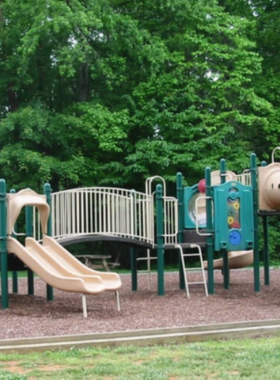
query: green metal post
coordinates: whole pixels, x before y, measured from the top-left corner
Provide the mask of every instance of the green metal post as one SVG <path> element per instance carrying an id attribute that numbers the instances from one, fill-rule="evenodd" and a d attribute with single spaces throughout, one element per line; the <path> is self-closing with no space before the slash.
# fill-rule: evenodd
<path id="1" fill-rule="evenodd" d="M 50 236 L 52 235 L 52 231 L 51 210 L 51 192 L 52 190 L 50 184 L 48 184 L 48 183 L 44 185 L 44 193 L 46 196 L 47 203 L 49 204 L 50 208 L 50 213 L 48 221 L 47 231 L 47 235 Z M 47 284 L 46 290 L 47 296 L 47 300 L 52 301 L 54 298 L 53 289 L 54 288 Z"/>
<path id="2" fill-rule="evenodd" d="M 12 271 L 12 289 L 13 293 L 18 293 L 18 275 L 17 271 Z M 16 193 L 16 190 L 15 189 L 11 189 L 10 192 L 12 194 Z M 16 226 L 15 224 L 14 229 L 16 232 Z"/>
<path id="3" fill-rule="evenodd" d="M 14 294 L 18 293 L 18 275 L 17 271 L 13 271 L 12 274 L 12 290 Z"/>
<path id="4" fill-rule="evenodd" d="M 177 173 L 176 180 L 176 194 L 178 201 L 178 235 L 177 240 L 179 244 L 184 242 L 184 238 L 183 234 L 184 226 L 184 203 L 183 182 L 183 178 L 181 173 Z M 179 271 L 179 288 L 181 289 L 185 289 L 185 286 L 183 269 L 180 252 L 178 253 Z"/>
<path id="5" fill-rule="evenodd" d="M 132 291 L 137 291 L 138 287 L 138 283 L 137 266 L 137 253 L 135 248 L 131 247 L 130 250 L 131 271 L 131 281 Z M 135 191 L 133 188 L 131 192 L 132 200 L 132 204 L 134 220 L 133 221 L 134 235 L 137 230 L 137 217 L 136 200 L 136 196 Z"/>
<path id="6" fill-rule="evenodd" d="M 220 162 L 220 172 L 221 176 L 220 183 L 222 184 L 226 182 L 226 175 L 225 177 L 226 171 L 226 161 L 225 159 L 221 159 Z"/>
<path id="7" fill-rule="evenodd" d="M 256 154 L 252 152 L 250 159 L 251 182 L 253 191 L 253 199 L 254 221 L 254 242 L 255 240 L 254 249 L 254 289 L 256 292 L 260 291 L 260 265 L 259 250 L 258 227 L 258 196 L 257 177 L 257 173 Z"/>
<path id="8" fill-rule="evenodd" d="M 230 279 L 229 263 L 228 260 L 228 251 L 226 250 L 222 250 L 223 264 L 223 279 L 224 289 L 229 289 Z"/>
<path id="9" fill-rule="evenodd" d="M 206 230 L 208 234 L 210 234 L 207 238 L 207 249 L 208 271 L 208 290 L 209 294 L 214 294 L 214 268 L 213 264 L 214 252 L 213 229 L 212 210 L 212 199 L 208 198 L 206 200 Z M 206 197 L 210 197 L 212 198 L 211 177 L 211 171 L 210 167 L 206 167 L 205 170 L 206 192 Z"/>
<path id="10" fill-rule="evenodd" d="M 158 286 L 158 295 L 164 295 L 164 241 L 163 230 L 164 232 L 163 225 L 163 199 L 162 186 L 157 184 L 156 189 L 156 225 L 157 247 L 157 258 Z"/>
<path id="11" fill-rule="evenodd" d="M 0 257 L 1 271 L 1 305 L 3 310 L 9 307 L 8 292 L 8 268 L 7 245 L 7 212 L 6 189 L 6 184 L 4 179 L 0 179 L 0 251 L 1 259 Z"/>
<path id="12" fill-rule="evenodd" d="M 229 289 L 230 279 L 230 273 L 228 259 L 228 251 L 226 250 L 222 250 L 223 264 L 223 281 L 224 287 L 225 289 Z M 226 161 L 225 159 L 221 159 L 220 162 L 220 168 L 221 180 L 221 184 L 224 184 L 226 181 L 226 175 L 225 177 L 226 171 Z"/>
<path id="13" fill-rule="evenodd" d="M 269 233 L 269 227 L 268 218 L 267 214 L 262 216 L 263 220 L 263 239 L 264 243 L 263 250 L 264 270 L 264 284 L 266 285 L 270 285 L 270 267 L 269 248 L 269 237 L 268 239 Z M 261 166 L 265 166 L 268 164 L 264 161 L 262 161 Z"/>
<path id="14" fill-rule="evenodd" d="M 265 214 L 263 217 L 263 235 L 264 245 L 263 249 L 264 255 L 264 281 L 265 285 L 270 285 L 270 273 L 269 269 L 270 265 L 269 255 L 269 251 L 268 236 L 269 232 L 268 225 L 268 218 Z"/>
<path id="15" fill-rule="evenodd" d="M 138 287 L 137 274 L 137 256 L 135 248 L 131 247 L 130 249 L 131 267 L 131 281 L 132 291 L 137 291 Z"/>
<path id="16" fill-rule="evenodd" d="M 33 232 L 32 213 L 32 207 L 30 206 L 26 206 L 25 209 L 26 230 L 26 237 L 31 237 L 33 236 Z M 33 271 L 29 268 L 27 269 L 28 285 L 28 294 L 30 295 L 34 295 L 34 275 Z"/>

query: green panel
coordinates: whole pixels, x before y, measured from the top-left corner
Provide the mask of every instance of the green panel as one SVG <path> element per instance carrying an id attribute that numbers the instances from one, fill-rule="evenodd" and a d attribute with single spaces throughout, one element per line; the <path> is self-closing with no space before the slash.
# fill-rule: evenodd
<path id="1" fill-rule="evenodd" d="M 228 214 L 226 205 L 227 203 L 227 191 L 224 187 L 228 185 L 226 184 L 214 187 L 214 225 L 215 237 L 214 242 L 215 240 L 214 246 L 215 251 L 219 251 L 225 249 L 227 249 L 228 245 L 228 223 L 227 225 Z"/>
<path id="2" fill-rule="evenodd" d="M 245 249 L 253 249 L 254 247 L 254 221 L 253 200 L 253 192 L 251 187 L 242 186 L 245 188 L 243 192 L 243 205 L 241 209 L 241 217 L 243 221 L 243 225 L 242 228 L 244 235 L 245 239 L 244 246 Z"/>
<path id="3" fill-rule="evenodd" d="M 218 251 L 222 250 L 235 251 L 245 250 L 253 248 L 254 238 L 253 196 L 252 187 L 243 185 L 237 182 L 233 181 L 216 187 L 214 189 L 214 206 L 215 216 L 214 220 L 215 240 L 215 250 Z"/>

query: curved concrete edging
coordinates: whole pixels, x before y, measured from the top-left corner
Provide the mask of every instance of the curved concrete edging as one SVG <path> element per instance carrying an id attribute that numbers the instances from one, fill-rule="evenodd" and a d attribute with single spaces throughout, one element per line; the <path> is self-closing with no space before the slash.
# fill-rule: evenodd
<path id="1" fill-rule="evenodd" d="M 205 325 L 158 329 L 141 330 L 118 332 L 64 336 L 46 337 L 0 340 L 0 353 L 38 351 L 43 351 L 61 349 L 79 348 L 92 346 L 99 347 L 112 347 L 124 345 L 128 345 L 145 346 L 159 344 L 193 342 L 212 340 L 251 338 L 262 336 L 280 335 L 280 320 L 269 320 L 267 321 L 257 321 L 219 324 L 215 325 Z"/>

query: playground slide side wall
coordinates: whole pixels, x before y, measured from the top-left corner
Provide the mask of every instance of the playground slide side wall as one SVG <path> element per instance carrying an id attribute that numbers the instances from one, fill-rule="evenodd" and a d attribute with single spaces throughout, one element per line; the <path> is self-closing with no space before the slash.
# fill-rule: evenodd
<path id="1" fill-rule="evenodd" d="M 248 250 L 246 251 L 228 252 L 228 263 L 229 269 L 234 269 L 243 268 L 252 264 L 254 259 L 253 250 Z M 219 269 L 223 270 L 224 265 L 224 261 L 222 257 L 213 261 L 214 269 Z M 204 268 L 207 269 L 208 267 L 208 262 L 204 260 Z"/>
<path id="2" fill-rule="evenodd" d="M 15 254 L 17 256 L 31 269 L 48 284 L 64 291 L 92 294 L 100 293 L 106 290 L 104 284 L 99 276 L 91 276 L 79 277 L 73 274 L 53 258 L 51 256 L 41 245 L 32 238 L 26 238 L 26 247 L 25 247 L 15 239 L 9 236 L 8 241 L 8 251 Z"/>
<path id="3" fill-rule="evenodd" d="M 91 276 L 97 276 L 101 278 L 103 284 L 107 290 L 111 290 L 113 291 L 119 289 L 121 286 L 121 280 L 119 275 L 115 273 L 102 272 L 89 268 L 84 265 L 69 252 L 50 236 L 44 235 L 43 240 L 43 248 L 50 254 L 52 258 L 58 261 L 62 267 L 69 271 L 73 275 L 85 278 Z"/>

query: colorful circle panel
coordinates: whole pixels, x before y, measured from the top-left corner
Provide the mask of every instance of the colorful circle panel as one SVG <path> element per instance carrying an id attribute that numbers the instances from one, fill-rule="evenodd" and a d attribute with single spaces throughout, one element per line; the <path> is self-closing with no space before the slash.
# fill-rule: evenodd
<path id="1" fill-rule="evenodd" d="M 233 206 L 237 211 L 240 207 L 240 203 L 238 202 L 235 202 L 234 201 Z"/>
<path id="2" fill-rule="evenodd" d="M 236 246 L 240 244 L 242 240 L 242 237 L 240 232 L 235 230 L 236 231 L 232 231 L 229 236 L 229 240 L 231 244 Z"/>
<path id="3" fill-rule="evenodd" d="M 231 216 L 229 216 L 227 220 L 229 225 L 232 225 L 234 221 L 234 218 Z"/>

